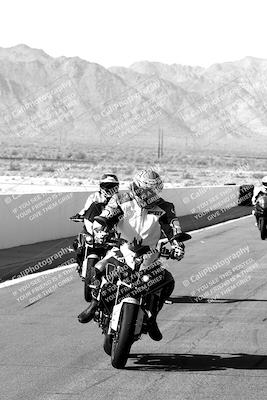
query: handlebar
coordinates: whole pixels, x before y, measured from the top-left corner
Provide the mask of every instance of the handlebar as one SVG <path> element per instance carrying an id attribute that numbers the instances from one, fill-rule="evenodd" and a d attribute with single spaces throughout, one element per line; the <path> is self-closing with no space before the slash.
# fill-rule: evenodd
<path id="1" fill-rule="evenodd" d="M 74 222 L 84 222 L 84 217 L 82 216 L 78 216 L 76 215 L 71 217 L 68 219 Z"/>

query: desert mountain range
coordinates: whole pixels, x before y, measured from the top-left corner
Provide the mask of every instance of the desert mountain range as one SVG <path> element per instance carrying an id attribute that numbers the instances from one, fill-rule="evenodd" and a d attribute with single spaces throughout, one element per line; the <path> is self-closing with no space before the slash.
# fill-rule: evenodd
<path id="1" fill-rule="evenodd" d="M 146 61 L 137 62 L 128 67 L 114 66 L 107 69 L 98 64 L 75 57 L 63 57 L 53 58 L 41 50 L 30 48 L 24 44 L 9 48 L 0 48 L 0 139 L 6 146 L 10 143 L 53 143 L 60 135 L 62 144 L 75 142 L 93 145 L 101 143 L 105 145 L 153 145 L 157 143 L 159 129 L 164 132 L 164 145 L 196 149 L 214 149 L 222 151 L 237 151 L 262 152 L 267 142 L 267 60 L 250 57 L 237 61 L 215 64 L 206 68 Z"/>

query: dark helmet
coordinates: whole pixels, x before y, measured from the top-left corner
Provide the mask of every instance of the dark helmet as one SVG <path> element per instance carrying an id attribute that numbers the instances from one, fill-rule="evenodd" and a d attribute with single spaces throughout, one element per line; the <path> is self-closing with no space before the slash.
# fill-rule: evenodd
<path id="1" fill-rule="evenodd" d="M 106 197 L 112 197 L 113 194 L 118 193 L 119 187 L 119 181 L 116 175 L 114 174 L 104 174 L 101 178 L 99 182 L 100 188 L 100 192 Z"/>

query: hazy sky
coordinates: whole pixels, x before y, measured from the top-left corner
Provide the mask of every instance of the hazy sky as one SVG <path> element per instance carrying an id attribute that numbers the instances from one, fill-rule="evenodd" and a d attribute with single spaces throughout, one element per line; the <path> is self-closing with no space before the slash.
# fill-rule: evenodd
<path id="1" fill-rule="evenodd" d="M 267 0 L 119 0 L 1 0 L 0 19 L 0 46 L 8 47 L 21 43 L 44 50 L 52 56 L 77 56 L 106 66 L 119 65 L 127 66 L 136 61 L 145 60 L 207 66 L 213 63 L 236 60 L 248 55 L 267 59 Z"/>

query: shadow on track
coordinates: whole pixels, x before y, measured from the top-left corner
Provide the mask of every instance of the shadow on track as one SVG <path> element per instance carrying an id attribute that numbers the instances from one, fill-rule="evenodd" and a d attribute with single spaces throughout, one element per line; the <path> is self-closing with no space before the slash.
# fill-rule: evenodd
<path id="1" fill-rule="evenodd" d="M 243 302 L 247 301 L 256 302 L 267 302 L 267 299 L 250 299 L 246 298 L 242 299 L 232 299 L 222 298 L 218 299 L 212 298 L 205 298 L 194 296 L 178 296 L 176 297 L 172 297 L 167 300 L 174 304 L 177 303 L 208 303 L 217 304 L 228 303 Z"/>
<path id="2" fill-rule="evenodd" d="M 125 369 L 138 371 L 143 370 L 182 371 L 207 371 L 231 369 L 250 370 L 267 370 L 267 355 L 237 354 L 215 355 L 189 354 L 157 353 L 155 354 L 132 354 L 128 357 L 134 362 L 133 366 L 126 367 Z"/>

